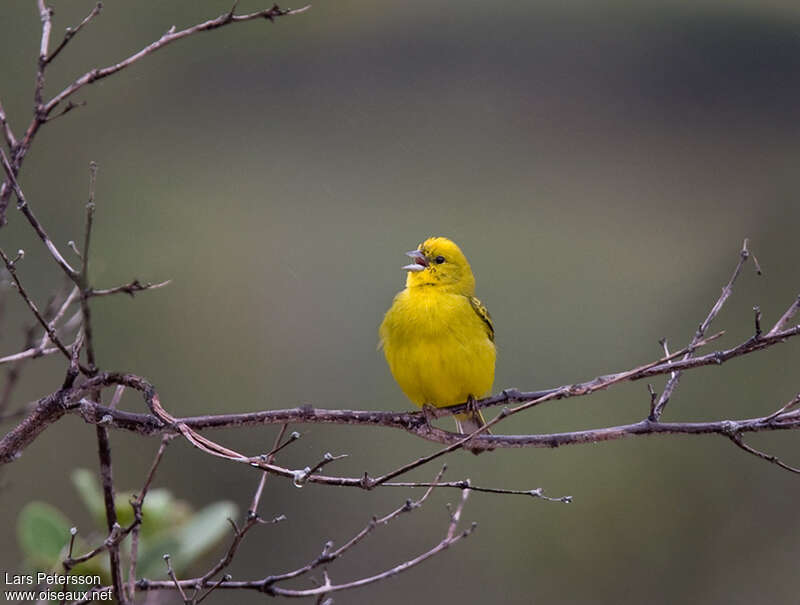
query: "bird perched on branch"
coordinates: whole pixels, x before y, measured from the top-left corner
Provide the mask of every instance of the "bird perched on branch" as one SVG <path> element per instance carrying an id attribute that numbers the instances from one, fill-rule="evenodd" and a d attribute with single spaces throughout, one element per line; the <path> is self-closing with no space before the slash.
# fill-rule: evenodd
<path id="1" fill-rule="evenodd" d="M 406 254 L 414 261 L 402 268 L 407 271 L 406 288 L 397 294 L 380 327 L 380 342 L 394 378 L 411 401 L 420 406 L 429 405 L 444 407 L 472 401 L 487 394 L 493 385 L 496 355 L 493 322 L 486 307 L 474 296 L 475 279 L 466 257 L 454 242 L 444 237 L 431 237 Z M 469 434 L 486 424 L 478 409 L 455 416 L 459 432 Z"/>

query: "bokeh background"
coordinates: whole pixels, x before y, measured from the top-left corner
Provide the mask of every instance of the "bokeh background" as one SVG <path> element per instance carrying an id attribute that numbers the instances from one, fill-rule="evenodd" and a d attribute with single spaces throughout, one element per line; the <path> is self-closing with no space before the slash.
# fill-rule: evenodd
<path id="1" fill-rule="evenodd" d="M 636 366 L 660 355 L 659 337 L 683 347 L 720 292 L 747 236 L 765 271 L 760 278 L 748 266 L 714 327 L 728 331 L 719 346 L 735 344 L 752 333 L 752 305 L 759 304 L 770 325 L 798 293 L 797 204 L 800 144 L 800 7 L 789 1 L 534 2 L 321 2 L 297 18 L 238 25 L 184 40 L 78 94 L 88 105 L 43 128 L 20 174 L 29 200 L 59 245 L 81 237 L 89 161 L 100 163 L 92 273 L 101 287 L 139 279 L 174 281 L 166 290 L 94 301 L 97 348 L 102 367 L 144 374 L 159 387 L 165 407 L 176 415 L 271 409 L 309 403 L 321 407 L 389 410 L 409 407 L 376 349 L 378 323 L 403 280 L 404 253 L 428 235 L 445 234 L 460 242 L 477 275 L 478 293 L 496 319 L 499 355 L 495 387 L 546 388 Z M 796 603 L 800 484 L 795 476 L 745 454 L 720 437 L 646 437 L 556 450 L 507 450 L 477 457 L 462 452 L 449 457 L 449 478 L 574 496 L 573 505 L 473 494 L 464 516 L 479 525 L 472 538 L 406 574 L 362 590 L 335 595 L 336 603 L 765 603 Z M 342 543 L 374 515 L 387 512 L 413 494 L 385 489 L 369 493 L 271 481 L 261 504 L 264 516 L 286 513 L 289 521 L 251 533 L 231 571 L 238 580 L 286 571 L 315 557 L 327 539 Z M 1 477 L 0 570 L 20 570 L 14 526 L 20 507 L 34 498 L 56 504 L 81 528 L 92 525 L 68 479 L 71 468 L 96 468 L 94 430 L 74 416 L 50 428 Z M 792 341 L 762 353 L 685 374 L 665 416 L 670 420 L 737 418 L 766 414 L 797 392 L 798 343 Z M 46 91 L 52 95 L 85 70 L 115 62 L 154 40 L 175 23 L 179 28 L 219 14 L 228 3 L 186 1 L 111 3 L 50 68 Z M 327 452 L 351 454 L 333 468 L 343 474 L 378 473 L 434 450 L 434 445 L 389 429 L 308 426 L 282 462 L 301 468 Z M 197 508 L 224 498 L 246 510 L 258 477 L 247 468 L 210 458 L 177 441 L 170 448 L 156 481 Z M 0 3 L 0 92 L 13 127 L 21 131 L 29 118 L 40 25 L 34 2 Z M 444 504 L 458 495 L 441 492 L 419 511 L 382 530 L 329 571 L 336 582 L 378 571 L 438 543 L 447 521 Z M 519 433 L 573 430 L 636 421 L 648 412 L 646 384 L 634 383 L 585 399 L 554 403 L 505 422 L 505 431 Z M 0 236 L 4 250 L 27 249 L 20 275 L 40 302 L 62 278 L 20 215 L 14 210 Z M 119 488 L 138 489 L 158 442 L 113 432 L 114 470 Z M 19 405 L 60 385 L 65 363 L 55 356 L 27 368 L 14 400 Z M 215 433 L 215 437 L 249 453 L 268 450 L 276 430 L 270 427 Z M 2 319 L 2 354 L 19 350 L 27 311 L 11 296 Z M 751 443 L 800 463 L 797 433 L 753 435 Z M 55 2 L 54 39 L 89 12 L 93 1 Z M 260 595 L 217 593 L 209 602 L 260 602 Z M 141 411 L 141 401 L 127 393 L 122 406 Z M 435 464 L 414 475 L 427 480 L 438 470 Z M 262 7 L 247 0 L 240 10 Z"/>

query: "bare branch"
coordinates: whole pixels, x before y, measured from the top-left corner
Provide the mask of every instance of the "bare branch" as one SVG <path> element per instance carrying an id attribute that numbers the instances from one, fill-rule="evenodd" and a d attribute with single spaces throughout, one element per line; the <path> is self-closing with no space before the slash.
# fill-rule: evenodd
<path id="1" fill-rule="evenodd" d="M 65 356 L 68 360 L 71 359 L 70 353 L 58 337 L 48 321 L 43 317 L 36 305 L 30 297 L 18 278 L 15 265 L 17 261 L 9 258 L 1 248 L 0 255 L 16 286 L 17 290 L 49 337 L 51 341 Z M 20 258 L 24 255 L 23 251 L 20 251 Z"/>
<path id="2" fill-rule="evenodd" d="M 114 500 L 114 486 L 112 473 L 111 452 L 108 437 L 108 429 L 99 423 L 96 427 L 96 432 L 98 443 L 98 451 L 100 463 L 100 474 L 103 491 L 107 525 L 110 532 L 113 532 L 115 527 L 119 528 Z M 111 543 L 108 548 L 114 596 L 121 605 L 125 605 L 127 601 L 124 591 L 121 569 L 121 563 L 118 543 Z"/>
<path id="3" fill-rule="evenodd" d="M 174 585 L 177 589 L 180 594 L 183 601 L 186 604 L 190 603 L 190 601 L 187 597 L 185 593 L 172 568 L 169 553 L 162 556 L 167 566 L 167 572 L 172 581 Z"/>
<path id="4" fill-rule="evenodd" d="M 161 288 L 170 284 L 172 280 L 168 280 L 157 283 L 152 283 L 148 282 L 143 284 L 137 279 L 133 279 L 130 283 L 106 289 L 89 289 L 86 297 L 94 297 L 111 295 L 119 293 L 124 293 L 129 294 L 132 298 L 138 292 Z"/>
<path id="5" fill-rule="evenodd" d="M 6 113 L 1 102 L 0 103 L 0 127 L 2 129 L 9 152 L 13 155 L 17 146 L 17 140 L 8 122 Z"/>
<path id="6" fill-rule="evenodd" d="M 90 371 L 95 372 L 96 364 L 91 317 L 88 294 L 89 288 L 89 270 L 90 247 L 95 208 L 95 191 L 97 171 L 97 166 L 96 162 L 90 162 L 89 197 L 86 207 L 86 219 L 84 233 L 84 241 L 81 270 L 75 281 L 80 291 L 81 312 L 83 317 L 83 331 L 85 336 L 87 361 Z"/>
<path id="7" fill-rule="evenodd" d="M 127 597 L 131 602 L 135 602 L 135 586 L 136 568 L 138 560 L 138 548 L 140 527 L 143 519 L 142 514 L 142 509 L 144 501 L 156 471 L 162 459 L 167 446 L 173 437 L 168 435 L 162 437 L 160 445 L 141 490 L 139 494 L 131 503 L 134 513 L 134 520 L 131 526 L 128 530 L 131 534 L 130 557 L 127 590 Z"/>
<path id="8" fill-rule="evenodd" d="M 750 256 L 748 249 L 748 240 L 745 239 L 739 254 L 739 260 L 728 282 L 722 289 L 721 294 L 704 320 L 699 326 L 689 345 L 690 350 L 703 338 L 706 331 L 719 313 L 732 292 L 733 285 L 738 277 L 744 264 Z M 679 381 L 681 372 L 676 370 L 671 375 L 653 411 L 650 419 L 656 422 L 660 419 Z M 683 361 L 690 359 L 693 355 L 692 349 L 683 356 Z M 760 324 L 758 330 L 758 337 L 760 337 Z"/>
<path id="9" fill-rule="evenodd" d="M 800 294 L 789 307 L 768 333 L 767 336 L 771 336 L 783 330 L 788 324 L 788 323 L 794 316 L 800 308 Z"/>
<path id="10" fill-rule="evenodd" d="M 793 408 L 800 404 L 800 393 L 799 393 L 783 406 L 777 410 L 772 414 L 766 417 L 764 420 L 771 421 L 788 412 Z"/>
<path id="11" fill-rule="evenodd" d="M 54 108 L 86 85 L 114 74 L 135 63 L 146 56 L 155 52 L 171 43 L 200 32 L 213 30 L 226 25 L 248 21 L 255 19 L 266 19 L 272 21 L 279 17 L 298 14 L 307 10 L 311 6 L 306 6 L 299 9 L 282 9 L 275 5 L 271 8 L 243 15 L 237 15 L 227 12 L 214 19 L 206 21 L 185 29 L 176 31 L 172 28 L 157 40 L 141 50 L 116 64 L 101 68 L 91 70 L 76 80 L 49 101 L 43 108 L 45 115 L 49 114 Z"/>
<path id="12" fill-rule="evenodd" d="M 68 27 L 66 28 L 64 37 L 60 43 L 47 57 L 44 64 L 50 64 L 64 48 L 74 36 L 78 34 L 80 30 L 99 14 L 103 7 L 102 2 L 98 2 L 88 15 L 84 18 L 78 26 L 74 28 Z"/>
<path id="13" fill-rule="evenodd" d="M 305 565 L 292 571 L 277 575 L 270 576 L 265 582 L 271 586 L 276 583 L 301 576 L 324 564 L 331 563 L 356 545 L 369 535 L 379 526 L 385 525 L 402 514 L 410 512 L 422 506 L 432 492 L 438 486 L 447 466 L 443 466 L 422 496 L 416 501 L 408 500 L 400 507 L 380 518 L 375 517 L 359 532 L 337 549 L 333 549 L 333 542 L 327 542 L 324 546 L 320 555 Z M 460 489 L 466 489 L 467 485 Z"/>
<path id="14" fill-rule="evenodd" d="M 34 96 L 35 102 L 35 113 L 39 116 L 42 110 L 43 100 L 44 74 L 47 63 L 48 50 L 52 26 L 52 19 L 53 11 L 45 4 L 44 0 L 36 0 L 42 23 L 42 33 L 41 38 Z"/>
<path id="15" fill-rule="evenodd" d="M 59 347 L 45 348 L 37 347 L 28 348 L 21 352 L 0 358 L 0 364 L 10 363 L 26 359 L 32 359 L 53 354 L 60 351 Z"/>
<path id="16" fill-rule="evenodd" d="M 292 433 L 291 438 L 284 443 L 281 443 L 285 434 L 288 429 L 289 424 L 283 424 L 276 437 L 272 450 L 266 456 L 266 460 L 271 463 L 274 461 L 275 454 L 288 444 L 296 440 L 298 433 Z M 256 517 L 258 513 L 258 508 L 265 484 L 268 476 L 268 472 L 263 472 L 256 490 L 250 507 L 248 511 L 248 517 Z"/>
<path id="17" fill-rule="evenodd" d="M 767 461 L 775 464 L 793 473 L 800 474 L 800 468 L 793 467 L 785 463 L 775 456 L 767 454 L 750 446 L 744 442 L 739 432 L 734 429 L 728 435 L 732 442 L 736 444 L 740 448 L 749 453 Z"/>
<path id="18" fill-rule="evenodd" d="M 326 544 L 320 556 L 297 570 L 252 581 L 224 581 L 213 583 L 215 589 L 249 589 L 265 593 L 269 595 L 296 598 L 316 597 L 330 593 L 358 588 L 392 577 L 420 564 L 470 535 L 476 527 L 474 523 L 467 529 L 458 531 L 464 506 L 471 490 L 467 487 L 461 489 L 461 499 L 450 517 L 445 535 L 439 543 L 428 551 L 377 574 L 341 584 L 331 584 L 326 572 L 324 585 L 304 590 L 294 590 L 275 586 L 276 583 L 303 575 L 312 569 L 341 555 L 373 531 L 377 525 L 388 522 L 403 513 L 418 507 L 430 493 L 430 489 L 415 503 L 410 501 L 381 519 L 375 519 L 340 548 L 333 551 L 331 542 Z M 137 588 L 144 591 L 170 589 L 189 587 L 197 588 L 197 580 L 171 581 L 151 581 L 143 579 L 137 582 Z M 205 586 L 213 585 L 206 581 Z"/>
<path id="19" fill-rule="evenodd" d="M 77 287 L 71 289 L 69 293 L 65 298 L 61 305 L 49 322 L 49 326 L 54 329 L 69 307 L 78 297 L 79 291 Z M 49 335 L 47 330 L 42 335 L 39 345 L 40 349 L 44 347 L 49 343 Z"/>
<path id="20" fill-rule="evenodd" d="M 77 277 L 77 273 L 61 254 L 53 243 L 49 236 L 33 213 L 16 179 L 15 173 L 10 164 L 6 155 L 2 149 L 0 149 L 0 160 L 6 173 L 6 181 L 14 192 L 18 200 L 18 208 L 25 216 L 56 261 L 69 278 L 73 280 Z"/>

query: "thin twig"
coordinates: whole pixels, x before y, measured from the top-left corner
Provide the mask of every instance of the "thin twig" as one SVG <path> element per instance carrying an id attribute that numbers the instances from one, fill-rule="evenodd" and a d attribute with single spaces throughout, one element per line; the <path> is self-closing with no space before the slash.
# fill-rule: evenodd
<path id="1" fill-rule="evenodd" d="M 104 68 L 94 69 L 86 73 L 64 89 L 50 100 L 44 107 L 45 114 L 49 114 L 57 106 L 86 85 L 114 74 L 120 71 L 173 42 L 201 32 L 211 30 L 234 23 L 239 23 L 256 19 L 267 19 L 273 22 L 274 18 L 298 14 L 307 10 L 311 6 L 306 6 L 299 9 L 282 9 L 276 5 L 270 8 L 243 15 L 234 15 L 229 12 L 224 13 L 218 17 L 179 31 L 171 29 L 157 40 L 136 53 L 117 63 Z"/>
<path id="2" fill-rule="evenodd" d="M 17 145 L 17 140 L 8 122 L 6 113 L 1 102 L 0 103 L 0 127 L 2 127 L 3 132 L 9 152 L 12 154 L 14 153 Z"/>
<path id="3" fill-rule="evenodd" d="M 90 247 L 95 208 L 95 191 L 97 172 L 97 166 L 96 162 L 90 162 L 89 197 L 86 206 L 86 219 L 84 233 L 84 243 L 82 257 L 82 264 L 79 276 L 76 282 L 80 290 L 80 301 L 83 318 L 83 331 L 85 335 L 87 361 L 90 371 L 96 371 L 96 364 L 91 316 L 88 293 L 90 289 L 89 280 L 89 269 Z"/>
<path id="4" fill-rule="evenodd" d="M 74 36 L 78 34 L 80 30 L 99 14 L 103 7 L 102 2 L 98 2 L 88 15 L 83 19 L 79 25 L 74 28 L 68 27 L 66 28 L 64 37 L 57 47 L 48 55 L 45 61 L 45 65 L 51 63 L 55 58 L 64 48 Z"/>
<path id="5" fill-rule="evenodd" d="M 266 461 L 270 463 L 274 461 L 275 454 L 288 444 L 297 439 L 293 436 L 297 433 L 292 433 L 289 440 L 282 444 L 283 437 L 288 429 L 289 424 L 283 424 L 276 437 L 272 450 L 266 456 Z M 268 475 L 266 471 L 261 474 L 259 483 L 253 497 L 248 513 L 249 517 L 257 516 L 258 512 L 258 508 Z"/>
<path id="6" fill-rule="evenodd" d="M 231 520 L 234 533 L 233 539 L 228 549 L 221 559 L 199 579 L 195 591 L 199 591 L 208 581 L 231 564 L 238 548 L 246 535 L 256 524 L 265 523 L 258 513 L 258 508 L 265 484 L 269 474 L 265 470 L 261 475 L 243 526 L 240 530 Z M 275 453 L 281 449 L 281 442 L 288 428 L 288 424 L 284 424 L 276 436 L 272 450 L 266 455 L 265 460 L 271 465 L 274 461 Z M 285 515 L 278 515 L 271 520 L 272 524 L 285 520 Z M 292 441 L 291 439 L 283 445 Z"/>
<path id="7" fill-rule="evenodd" d="M 138 561 L 138 548 L 140 527 L 143 519 L 142 514 L 142 509 L 144 501 L 156 471 L 162 459 L 167 446 L 173 437 L 166 435 L 162 437 L 160 445 L 141 490 L 139 494 L 131 503 L 134 513 L 134 519 L 132 526 L 129 530 L 131 534 L 130 556 L 127 591 L 127 597 L 131 602 L 135 602 L 135 588 L 136 568 Z"/>
<path id="8" fill-rule="evenodd" d="M 53 329 L 66 312 L 69 307 L 79 296 L 79 289 L 75 287 L 70 290 L 70 291 L 57 311 L 49 322 L 49 326 Z M 48 331 L 45 331 L 42 335 L 39 345 L 40 348 L 44 348 L 47 344 L 49 339 Z"/>
<path id="9" fill-rule="evenodd" d="M 745 451 L 760 458 L 777 465 L 780 467 L 793 473 L 800 474 L 800 468 L 793 467 L 785 463 L 776 456 L 765 453 L 752 447 L 744 442 L 741 435 L 738 431 L 733 431 L 728 435 L 732 442 Z"/>
<path id="10" fill-rule="evenodd" d="M 745 239 L 739 254 L 739 260 L 728 282 L 722 289 L 721 294 L 704 320 L 699 326 L 690 343 L 690 349 L 704 337 L 706 331 L 719 313 L 732 292 L 733 285 L 738 277 L 744 264 L 750 256 L 747 239 Z M 670 399 L 680 379 L 681 371 L 675 371 L 667 382 L 651 415 L 650 419 L 654 421 L 660 420 L 664 410 Z M 694 354 L 691 349 L 683 356 L 683 361 L 690 359 Z"/>
<path id="11" fill-rule="evenodd" d="M 329 562 L 336 552 L 344 552 L 366 536 L 378 525 L 414 508 L 414 503 L 408 502 L 382 519 L 374 519 L 371 523 L 339 549 L 333 552 L 331 543 L 326 543 L 321 555 L 302 568 L 287 573 L 251 581 L 232 581 L 218 582 L 214 584 L 216 589 L 248 589 L 260 591 L 269 595 L 296 598 L 316 597 L 330 593 L 362 587 L 394 576 L 416 566 L 470 535 L 476 527 L 475 523 L 465 530 L 457 531 L 465 504 L 471 490 L 467 487 L 461 489 L 461 498 L 450 518 L 444 537 L 436 546 L 412 559 L 403 562 L 377 574 L 341 584 L 332 584 L 326 576 L 323 584 L 315 588 L 303 590 L 295 590 L 274 586 L 278 582 L 298 577 L 325 562 Z M 186 587 L 196 587 L 197 580 L 171 581 L 151 581 L 142 579 L 137 584 L 137 588 L 144 591 L 170 589 Z M 424 499 L 429 495 L 430 489 L 423 497 Z"/>
<path id="12" fill-rule="evenodd" d="M 412 511 L 422 506 L 435 488 L 441 485 L 440 481 L 446 470 L 446 464 L 437 474 L 433 481 L 429 484 L 423 495 L 416 501 L 409 499 L 400 507 L 380 518 L 375 517 L 359 532 L 337 549 L 333 549 L 333 542 L 327 542 L 324 546 L 320 555 L 305 565 L 292 571 L 277 575 L 270 576 L 268 584 L 272 584 L 301 576 L 324 564 L 331 563 L 367 537 L 379 526 L 385 525 L 399 516 Z M 468 484 L 459 488 L 463 490 L 468 488 Z"/>
<path id="13" fill-rule="evenodd" d="M 163 557 L 167 567 L 167 572 L 172 581 L 173 585 L 176 587 L 179 592 L 184 603 L 187 604 L 190 602 L 185 593 L 180 582 L 179 582 L 173 569 L 171 565 L 170 556 L 169 554 L 164 554 Z"/>
<path id="14" fill-rule="evenodd" d="M 126 293 L 133 297 L 138 292 L 161 288 L 170 284 L 172 280 L 167 280 L 162 282 L 154 283 L 147 282 L 143 284 L 136 278 L 133 281 L 127 284 L 106 289 L 89 289 L 87 293 L 87 298 L 111 295 L 119 293 Z"/>
<path id="15" fill-rule="evenodd" d="M 800 308 L 800 295 L 798 295 L 786 311 L 766 335 L 771 336 L 783 330 L 788 324 L 788 323 L 794 316 Z"/>
<path id="16" fill-rule="evenodd" d="M 52 26 L 52 19 L 53 11 L 45 4 L 44 0 L 37 0 L 38 9 L 42 23 L 42 31 L 39 54 L 34 97 L 35 99 L 35 114 L 41 114 L 43 103 L 44 74 L 47 63 L 48 49 Z"/>
<path id="17" fill-rule="evenodd" d="M 74 268 L 70 265 L 59 251 L 41 224 L 35 216 L 25 197 L 23 192 L 16 179 L 15 173 L 4 151 L 0 148 L 0 161 L 6 173 L 6 181 L 17 197 L 18 201 L 17 207 L 25 216 L 58 264 L 70 279 L 75 280 L 78 274 Z"/>
<path id="18" fill-rule="evenodd" d="M 37 306 L 30 297 L 19 279 L 16 270 L 16 263 L 23 255 L 21 250 L 16 260 L 10 259 L 1 248 L 0 250 L 0 257 L 3 261 L 15 284 L 18 292 L 47 334 L 53 344 L 64 354 L 67 359 L 70 359 L 70 353 L 58 337 L 53 328 L 40 312 Z"/>
<path id="19" fill-rule="evenodd" d="M 765 421 L 771 421 L 776 419 L 780 416 L 788 412 L 793 408 L 800 405 L 800 392 L 798 394 L 784 405 L 773 413 L 766 417 L 765 416 Z"/>
<path id="20" fill-rule="evenodd" d="M 6 356 L 0 358 L 0 364 L 10 363 L 26 359 L 37 358 L 59 352 L 61 350 L 57 347 L 47 348 L 41 348 L 38 346 L 36 347 L 28 348 L 18 353 Z"/>

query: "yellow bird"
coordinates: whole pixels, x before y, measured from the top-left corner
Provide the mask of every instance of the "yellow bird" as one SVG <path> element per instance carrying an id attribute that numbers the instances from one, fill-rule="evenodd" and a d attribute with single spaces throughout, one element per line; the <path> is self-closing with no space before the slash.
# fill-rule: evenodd
<path id="1" fill-rule="evenodd" d="M 414 262 L 402 268 L 407 271 L 406 288 L 397 294 L 380 327 L 380 342 L 394 378 L 410 400 L 419 406 L 428 404 L 438 407 L 445 407 L 482 397 L 489 393 L 493 383 L 496 357 L 493 323 L 487 309 L 474 295 L 475 281 L 470 265 L 459 247 L 446 237 L 432 237 L 420 244 L 417 249 L 406 253 Z M 486 423 L 479 410 L 455 416 L 459 432 L 469 434 Z"/>

